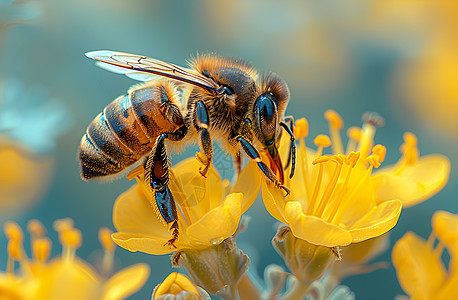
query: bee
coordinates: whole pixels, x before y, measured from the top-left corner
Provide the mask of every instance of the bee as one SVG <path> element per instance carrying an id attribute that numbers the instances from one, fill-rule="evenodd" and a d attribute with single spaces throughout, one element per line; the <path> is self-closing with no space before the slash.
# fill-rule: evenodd
<path id="1" fill-rule="evenodd" d="M 202 164 L 200 174 L 205 177 L 212 162 L 213 154 L 213 139 L 233 155 L 236 172 L 240 172 L 241 164 L 241 150 L 251 159 L 255 161 L 269 182 L 289 193 L 289 189 L 283 185 L 283 168 L 277 149 L 283 127 L 291 138 L 290 153 L 292 160 L 291 177 L 294 173 L 295 157 L 294 135 L 291 127 L 285 123 L 285 111 L 290 97 L 287 85 L 280 77 L 271 73 L 262 76 L 247 62 L 234 58 L 226 58 L 214 55 L 199 55 L 189 63 L 189 69 L 144 56 L 105 50 L 85 53 L 87 57 L 96 60 L 101 67 L 143 82 L 130 88 L 127 94 L 119 97 L 106 106 L 103 111 L 92 121 L 81 141 L 79 155 L 81 175 L 84 180 L 116 174 L 144 159 L 143 169 L 145 181 L 150 188 L 157 205 L 156 212 L 170 228 L 171 238 L 167 244 L 173 246 L 178 237 L 177 212 L 173 196 L 168 186 L 169 179 L 167 145 L 186 145 L 198 142 L 200 149 L 196 156 Z M 261 159 L 260 150 L 268 160 L 267 164 Z"/>

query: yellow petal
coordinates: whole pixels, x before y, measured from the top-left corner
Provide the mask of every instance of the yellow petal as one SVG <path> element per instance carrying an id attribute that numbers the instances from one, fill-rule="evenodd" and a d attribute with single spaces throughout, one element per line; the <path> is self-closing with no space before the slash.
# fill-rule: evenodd
<path id="1" fill-rule="evenodd" d="M 189 226 L 186 231 L 186 234 L 191 244 L 200 244 L 203 246 L 209 246 L 213 244 L 218 244 L 228 237 L 234 234 L 238 226 L 242 214 L 241 209 L 243 195 L 239 193 L 234 193 L 227 196 L 224 201 L 223 204 L 211 210 L 195 223 Z"/>
<path id="2" fill-rule="evenodd" d="M 263 180 L 263 176 L 258 169 L 257 165 L 252 161 L 247 164 L 244 168 L 240 174 L 231 190 L 231 193 L 243 193 L 242 214 L 251 206 L 258 196 L 261 183 L 261 180 Z"/>
<path id="3" fill-rule="evenodd" d="M 164 237 L 158 237 L 149 235 L 132 233 L 121 232 L 117 232 L 112 234 L 112 238 L 115 243 L 121 247 L 133 252 L 139 251 L 142 252 L 155 255 L 161 255 L 171 253 L 179 249 L 190 248 L 190 245 L 181 241 L 181 234 L 178 240 L 175 244 L 177 249 L 174 248 L 166 245 L 167 241 L 171 238 L 171 235 Z"/>
<path id="4" fill-rule="evenodd" d="M 284 217 L 285 202 L 282 191 L 271 184 L 267 184 L 263 178 L 261 186 L 262 188 L 262 198 L 265 206 L 268 212 L 276 219 L 286 224 L 288 223 Z"/>
<path id="5" fill-rule="evenodd" d="M 124 299 L 139 290 L 145 283 L 148 278 L 150 273 L 150 267 L 146 264 L 137 264 L 128 267 L 120 271 L 114 275 L 104 284 L 102 292 L 100 299 L 105 300 Z"/>
<path id="6" fill-rule="evenodd" d="M 433 216 L 432 220 L 432 224 L 434 233 L 438 236 L 441 241 L 448 246 L 456 249 L 458 246 L 458 214 L 452 214 L 448 212 L 444 211 L 436 211 Z"/>
<path id="7" fill-rule="evenodd" d="M 350 233 L 354 242 L 360 242 L 372 238 L 377 237 L 385 233 L 395 226 L 399 218 L 402 208 L 402 204 L 400 200 L 392 200 L 384 202 L 373 208 L 360 220 L 352 226 Z"/>
<path id="8" fill-rule="evenodd" d="M 171 181 L 170 188 L 175 199 L 180 206 L 192 210 L 191 213 L 196 220 L 208 211 L 222 203 L 224 191 L 223 190 L 222 180 L 216 169 L 211 165 L 205 179 L 199 172 L 199 169 L 202 168 L 202 164 L 198 162 L 194 157 L 181 162 L 174 167 L 174 176 Z"/>
<path id="9" fill-rule="evenodd" d="M 0 214 L 5 213 L 9 213 L 8 218 L 11 218 L 11 214 L 14 210 L 18 210 L 26 208 L 35 200 L 39 199 L 49 185 L 54 168 L 54 159 L 47 156 L 38 155 L 28 151 L 19 144 L 13 144 L 8 141 L 5 143 L 0 141 L 0 164 L 1 168 L 0 177 Z"/>
<path id="10" fill-rule="evenodd" d="M 399 283 L 404 291 L 409 295 L 416 293 L 423 295 L 428 299 L 434 299 L 433 295 L 436 295 L 436 291 L 443 285 L 446 277 L 446 272 L 439 256 L 432 251 L 430 247 L 424 240 L 409 231 L 401 239 L 397 241 L 393 248 L 392 257 L 393 264 L 396 270 Z"/>
<path id="11" fill-rule="evenodd" d="M 168 239 L 170 236 L 167 225 L 158 218 L 145 194 L 144 190 L 137 184 L 136 184 L 127 191 L 120 195 L 114 204 L 113 213 L 113 221 L 114 225 L 119 232 L 132 233 L 149 236 L 154 236 L 159 238 Z"/>
<path id="12" fill-rule="evenodd" d="M 313 216 L 303 214 L 301 204 L 297 201 L 288 201 L 285 206 L 285 217 L 294 235 L 299 238 L 303 239 L 312 244 L 330 247 L 341 246 L 350 244 L 352 241 L 352 237 L 348 231 L 334 224 L 329 223 L 320 218 Z"/>
<path id="13" fill-rule="evenodd" d="M 95 272 L 83 261 L 76 258 L 70 262 L 64 262 L 60 257 L 52 261 L 47 269 L 41 273 L 39 277 L 40 283 L 37 299 L 47 299 L 51 300 L 66 299 L 89 299 L 96 295 L 100 286 L 100 281 Z"/>
<path id="14" fill-rule="evenodd" d="M 343 263 L 356 264 L 366 264 L 374 258 L 386 252 L 390 245 L 390 234 L 383 234 L 381 236 L 367 240 L 357 243 L 352 243 L 352 244 L 342 248 Z"/>
<path id="15" fill-rule="evenodd" d="M 444 300 L 453 299 L 456 297 L 458 284 L 458 273 L 455 273 L 451 278 L 447 280 L 446 284 L 441 288 L 437 296 L 437 300 Z"/>
<path id="16" fill-rule="evenodd" d="M 447 247 L 450 256 L 449 269 L 449 273 L 454 274 L 454 276 L 458 277 L 458 214 L 452 214 L 448 212 L 444 211 L 438 211 L 433 214 L 432 223 L 433 231 L 437 236 Z"/>
<path id="17" fill-rule="evenodd" d="M 417 204 L 431 197 L 443 188 L 448 181 L 450 172 L 450 161 L 445 157 L 441 155 L 429 155 L 420 157 L 417 163 L 409 166 L 405 166 L 399 173 L 393 173 L 394 168 L 390 167 L 382 169 L 374 175 L 374 182 L 377 192 L 375 193 L 380 200 L 399 199 L 402 201 L 404 207 L 409 207 Z"/>

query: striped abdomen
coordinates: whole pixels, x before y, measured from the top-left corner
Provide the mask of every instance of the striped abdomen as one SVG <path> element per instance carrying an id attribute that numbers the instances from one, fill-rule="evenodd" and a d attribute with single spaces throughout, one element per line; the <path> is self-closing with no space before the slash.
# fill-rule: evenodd
<path id="1" fill-rule="evenodd" d="M 126 95 L 119 97 L 108 105 L 91 123 L 81 141 L 79 156 L 81 167 L 81 175 L 83 179 L 88 179 L 115 174 L 131 165 L 150 152 L 158 136 L 164 132 L 172 132 L 179 127 L 167 119 L 165 109 L 171 105 L 178 105 L 175 99 L 176 91 L 170 83 L 164 82 L 154 82 L 134 88 Z"/>

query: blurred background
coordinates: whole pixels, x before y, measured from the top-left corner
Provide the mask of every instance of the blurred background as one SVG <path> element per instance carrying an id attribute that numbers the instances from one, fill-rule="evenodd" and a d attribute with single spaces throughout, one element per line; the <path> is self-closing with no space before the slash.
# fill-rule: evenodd
<path id="1" fill-rule="evenodd" d="M 392 244 L 410 229 L 426 239 L 431 231 L 430 221 L 433 212 L 440 209 L 458 213 L 458 188 L 456 171 L 458 152 L 458 2 L 446 0 L 390 0 L 250 1 L 236 0 L 223 2 L 210 0 L 182 1 L 44 0 L 40 1 L 0 0 L 0 223 L 15 219 L 24 229 L 28 219 L 37 218 L 45 224 L 54 243 L 53 256 L 60 252 L 56 233 L 52 229 L 53 220 L 67 217 L 73 218 L 76 226 L 83 232 L 83 244 L 77 254 L 88 261 L 96 260 L 97 250 L 101 248 L 96 236 L 100 226 L 106 226 L 114 230 L 111 218 L 113 204 L 118 195 L 134 184 L 123 178 L 110 183 L 84 182 L 80 179 L 76 153 L 81 138 L 90 122 L 107 104 L 126 91 L 136 81 L 98 68 L 83 55 L 86 51 L 105 49 L 141 54 L 182 65 L 195 53 L 214 52 L 221 55 L 244 58 L 261 71 L 274 71 L 288 82 L 292 98 L 286 112 L 297 118 L 306 117 L 309 121 L 311 138 L 328 130 L 322 113 L 331 108 L 343 115 L 346 127 L 361 125 L 361 115 L 367 111 L 376 111 L 386 119 L 386 126 L 377 131 L 376 142 L 387 146 L 386 165 L 397 162 L 403 133 L 408 130 L 418 135 L 420 154 L 441 153 L 451 158 L 452 171 L 449 183 L 439 194 L 428 201 L 403 211 L 398 224 L 391 234 Z M 262 275 L 265 267 L 270 263 L 284 264 L 270 244 L 277 226 L 259 198 L 247 213 L 251 218 L 248 230 L 238 237 L 237 245 L 251 257 L 250 270 Z M 352 277 L 344 281 L 359 299 L 390 299 L 402 293 L 392 266 L 366 275 Z M 152 268 L 150 279 L 139 293 L 134 295 L 134 299 L 149 299 L 154 286 L 165 278 L 171 270 L 168 256 L 151 256 L 118 248 L 116 252 L 118 269 L 137 262 L 147 262 Z M 214 162 L 224 178 L 232 178 L 231 158 L 217 154 Z M 0 270 L 5 270 L 7 253 L 5 236 L 0 234 Z M 193 155 L 197 149 L 191 147 L 180 155 L 173 156 L 172 163 Z M 391 261 L 391 249 L 378 260 Z"/>

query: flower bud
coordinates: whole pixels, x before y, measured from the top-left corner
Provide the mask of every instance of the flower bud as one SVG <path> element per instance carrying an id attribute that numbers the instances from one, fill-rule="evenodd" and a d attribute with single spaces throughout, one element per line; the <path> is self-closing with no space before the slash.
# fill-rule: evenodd
<path id="1" fill-rule="evenodd" d="M 248 269 L 249 257 L 237 248 L 233 237 L 229 237 L 220 244 L 200 250 L 188 249 L 176 252 L 172 257 L 172 262 L 175 267 L 184 266 L 187 270 L 191 278 L 197 285 L 201 286 L 211 293 L 217 295 L 218 291 L 221 293 L 227 293 L 232 290 L 230 287 L 235 287 Z"/>
<path id="2" fill-rule="evenodd" d="M 152 296 L 152 300 L 172 300 L 176 299 L 185 300 L 197 300 L 201 299 L 210 300 L 210 295 L 201 288 L 196 286 L 184 275 L 174 272 L 173 272 L 160 284 L 156 286 L 153 292 Z"/>
<path id="3" fill-rule="evenodd" d="M 283 258 L 286 264 L 294 275 L 302 282 L 306 284 L 309 284 L 318 279 L 328 270 L 339 256 L 338 249 L 319 246 L 309 243 L 304 240 L 295 237 L 288 226 L 284 226 L 279 228 L 278 232 L 272 241 L 273 245 L 277 251 Z"/>

